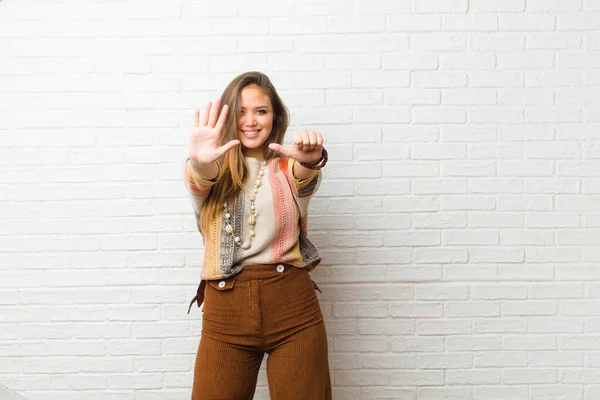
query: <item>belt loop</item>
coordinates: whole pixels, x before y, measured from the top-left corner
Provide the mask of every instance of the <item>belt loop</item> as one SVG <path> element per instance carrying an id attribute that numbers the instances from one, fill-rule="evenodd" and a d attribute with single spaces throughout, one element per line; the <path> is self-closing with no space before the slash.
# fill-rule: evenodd
<path id="1" fill-rule="evenodd" d="M 313 285 L 314 290 L 318 290 L 321 294 L 322 292 L 314 281 L 311 278 L 311 281 Z"/>
<path id="2" fill-rule="evenodd" d="M 195 301 L 196 301 L 199 308 L 202 304 L 204 300 L 204 291 L 206 283 L 206 281 L 202 279 L 198 287 L 196 295 L 191 301 L 189 305 L 187 314 L 189 314 L 192 306 Z"/>
<path id="3" fill-rule="evenodd" d="M 194 297 L 189 304 L 188 310 L 187 313 L 188 314 L 190 313 L 193 303 L 196 301 L 198 296 L 197 295 L 195 296 Z"/>

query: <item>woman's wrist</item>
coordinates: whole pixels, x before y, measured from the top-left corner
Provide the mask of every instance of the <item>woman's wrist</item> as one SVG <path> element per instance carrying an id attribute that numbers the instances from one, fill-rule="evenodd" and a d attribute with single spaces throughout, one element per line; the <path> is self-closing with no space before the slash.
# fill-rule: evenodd
<path id="1" fill-rule="evenodd" d="M 211 181 L 216 179 L 219 175 L 221 170 L 221 165 L 218 160 L 212 162 L 207 164 L 200 164 L 188 158 L 193 172 L 203 179 Z"/>
<path id="2" fill-rule="evenodd" d="M 321 156 L 319 159 L 312 162 L 299 162 L 299 164 L 306 168 L 313 170 L 319 170 L 325 166 L 327 162 L 328 158 L 328 154 L 326 149 L 323 146 Z"/>

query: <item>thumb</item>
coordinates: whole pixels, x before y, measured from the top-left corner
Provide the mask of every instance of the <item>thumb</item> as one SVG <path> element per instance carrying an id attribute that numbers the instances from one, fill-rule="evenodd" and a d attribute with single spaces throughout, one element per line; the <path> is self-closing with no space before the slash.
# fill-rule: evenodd
<path id="1" fill-rule="evenodd" d="M 231 141 L 220 147 L 216 150 L 216 152 L 218 156 L 219 157 L 223 156 L 226 152 L 230 150 L 234 147 L 240 144 L 240 141 L 238 140 L 231 140 Z"/>
<path id="2" fill-rule="evenodd" d="M 270 143 L 268 147 L 272 150 L 276 151 L 282 155 L 287 157 L 291 157 L 293 153 L 292 149 L 283 147 L 282 145 L 275 143 Z"/>

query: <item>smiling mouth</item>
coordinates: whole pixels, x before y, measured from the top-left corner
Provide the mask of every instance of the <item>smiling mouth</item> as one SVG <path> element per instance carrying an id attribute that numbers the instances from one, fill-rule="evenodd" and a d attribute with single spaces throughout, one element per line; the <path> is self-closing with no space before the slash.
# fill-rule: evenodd
<path id="1" fill-rule="evenodd" d="M 253 138 L 257 137 L 261 129 L 257 129 L 259 130 L 242 130 L 243 135 L 249 138 Z"/>

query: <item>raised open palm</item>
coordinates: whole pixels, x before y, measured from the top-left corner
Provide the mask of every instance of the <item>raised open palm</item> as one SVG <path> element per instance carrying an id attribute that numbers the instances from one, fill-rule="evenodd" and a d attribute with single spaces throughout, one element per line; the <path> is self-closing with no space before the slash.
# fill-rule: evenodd
<path id="1" fill-rule="evenodd" d="M 209 102 L 202 111 L 196 109 L 195 114 L 194 125 L 191 132 L 189 154 L 192 165 L 196 167 L 202 167 L 210 164 L 218 159 L 229 150 L 240 143 L 239 140 L 232 140 L 222 146 L 220 142 L 222 130 L 227 116 L 228 106 L 224 105 L 217 120 L 217 115 L 220 104 L 220 99 L 213 102 Z"/>

